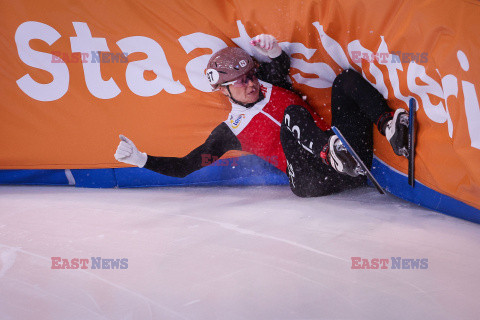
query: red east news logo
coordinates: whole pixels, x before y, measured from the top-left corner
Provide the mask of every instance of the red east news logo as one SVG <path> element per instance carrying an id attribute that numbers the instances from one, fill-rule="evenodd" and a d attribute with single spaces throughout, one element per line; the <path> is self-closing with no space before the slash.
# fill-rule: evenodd
<path id="1" fill-rule="evenodd" d="M 416 259 L 407 259 L 399 257 L 383 258 L 375 258 L 369 259 L 358 257 L 351 257 L 352 264 L 350 269 L 428 269 L 428 258 Z"/>
<path id="2" fill-rule="evenodd" d="M 67 259 L 59 257 L 51 257 L 51 269 L 108 269 L 128 269 L 128 258 L 116 259 L 104 259 L 100 257 L 91 257 L 91 259 L 83 258 L 79 258 Z M 91 267 L 88 266 L 91 261 Z"/>

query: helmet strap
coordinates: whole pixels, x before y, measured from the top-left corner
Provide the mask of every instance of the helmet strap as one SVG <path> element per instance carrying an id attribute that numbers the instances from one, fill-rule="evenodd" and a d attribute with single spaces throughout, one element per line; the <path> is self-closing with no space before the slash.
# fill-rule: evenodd
<path id="1" fill-rule="evenodd" d="M 252 103 L 245 104 L 245 103 L 240 102 L 234 98 L 233 97 L 230 90 L 230 86 L 226 86 L 229 94 L 229 99 L 234 102 L 234 103 L 242 106 L 248 108 L 252 107 L 254 105 L 260 101 L 264 99 L 264 96 L 262 92 L 260 90 L 259 95 L 259 97 L 257 101 Z"/>

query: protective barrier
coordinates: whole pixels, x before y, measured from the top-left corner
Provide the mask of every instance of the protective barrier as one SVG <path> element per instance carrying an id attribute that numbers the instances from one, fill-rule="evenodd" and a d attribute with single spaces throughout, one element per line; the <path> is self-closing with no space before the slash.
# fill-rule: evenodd
<path id="1" fill-rule="evenodd" d="M 295 87 L 306 95 L 310 104 L 326 119 L 330 120 L 330 93 L 333 79 L 342 69 L 351 68 L 361 72 L 384 96 L 393 108 L 408 107 L 409 96 L 418 100 L 417 181 L 427 188 L 476 208 L 480 208 L 480 114 L 478 92 L 480 69 L 476 56 L 480 43 L 477 33 L 480 28 L 480 7 L 477 1 L 402 1 L 367 0 L 343 1 L 249 1 L 178 0 L 174 1 L 51 1 L 2 1 L 0 52 L 3 58 L 0 83 L 2 92 L 0 137 L 1 141 L 0 169 L 92 169 L 125 167 L 113 158 L 120 132 L 134 141 L 139 149 L 153 155 L 182 156 L 204 141 L 212 129 L 228 115 L 228 101 L 218 93 L 212 93 L 203 73 L 211 52 L 227 46 L 238 45 L 262 60 L 247 44 L 255 34 L 268 33 L 275 35 L 292 60 L 291 79 Z M 384 138 L 375 135 L 376 157 L 397 173 L 407 171 L 407 160 L 394 155 Z M 2 171 L 1 182 L 10 183 L 8 171 Z M 239 156 L 230 152 L 226 157 Z"/>

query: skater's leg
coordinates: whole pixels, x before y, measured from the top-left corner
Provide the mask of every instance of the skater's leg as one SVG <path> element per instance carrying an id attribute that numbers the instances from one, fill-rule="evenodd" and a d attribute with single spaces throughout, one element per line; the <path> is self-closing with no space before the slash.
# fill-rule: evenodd
<path id="1" fill-rule="evenodd" d="M 341 111 L 343 112 L 360 113 L 361 114 L 372 123 L 376 123 L 384 113 L 393 111 L 388 106 L 387 102 L 377 89 L 370 84 L 362 75 L 355 71 L 350 69 L 348 69 L 343 71 L 336 77 L 332 86 L 332 105 L 338 99 L 343 102 L 344 98 L 352 102 L 341 107 L 345 108 Z"/>
<path id="2" fill-rule="evenodd" d="M 331 131 L 324 132 L 316 125 L 312 116 L 306 108 L 298 105 L 290 105 L 285 110 L 283 123 L 296 139 L 298 144 L 302 146 L 304 149 L 318 158 L 323 148 L 328 142 L 329 137 L 333 134 Z"/>
<path id="3" fill-rule="evenodd" d="M 378 91 L 359 74 L 353 70 L 345 70 L 336 77 L 332 87 L 332 103 L 331 107 L 332 115 L 332 125 L 337 127 L 342 133 L 367 166 L 371 167 L 373 152 L 373 125 L 383 114 L 391 112 L 385 100 Z"/>
<path id="4" fill-rule="evenodd" d="M 388 106 L 386 101 L 380 93 L 365 79 L 360 74 L 353 70 L 345 70 L 335 78 L 332 88 L 332 124 L 339 128 L 368 167 L 370 167 L 373 148 L 372 124 L 376 124 L 381 134 L 386 136 L 396 154 L 399 155 L 406 155 L 407 143 L 408 142 L 407 135 L 408 126 L 407 121 L 408 116 L 404 109 L 399 109 L 395 111 L 395 117 L 393 112 Z"/>
<path id="5" fill-rule="evenodd" d="M 300 106 L 291 106 L 286 109 L 280 133 L 282 146 L 287 160 L 287 174 L 289 178 L 290 186 L 294 194 L 301 197 L 313 197 L 326 195 L 338 192 L 342 190 L 359 186 L 365 183 L 364 177 L 352 177 L 341 174 L 336 171 L 330 166 L 323 163 L 319 155 L 323 146 L 328 142 L 329 133 L 324 132 L 316 126 L 312 117 L 306 109 Z"/>

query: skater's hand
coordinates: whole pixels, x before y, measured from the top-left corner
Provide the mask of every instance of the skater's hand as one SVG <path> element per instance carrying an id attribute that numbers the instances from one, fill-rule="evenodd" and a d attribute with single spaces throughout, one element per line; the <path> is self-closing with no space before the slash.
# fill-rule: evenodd
<path id="1" fill-rule="evenodd" d="M 121 140 L 114 156 L 116 160 L 122 162 L 136 166 L 141 168 L 146 164 L 147 160 L 147 154 L 145 153 L 139 152 L 133 142 L 123 135 L 119 135 L 120 140 Z"/>
<path id="2" fill-rule="evenodd" d="M 272 35 L 264 34 L 260 34 L 253 38 L 250 42 L 251 45 L 255 47 L 256 50 L 262 54 L 267 56 L 271 58 L 275 58 L 281 55 L 282 50 L 277 41 Z"/>

